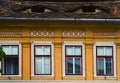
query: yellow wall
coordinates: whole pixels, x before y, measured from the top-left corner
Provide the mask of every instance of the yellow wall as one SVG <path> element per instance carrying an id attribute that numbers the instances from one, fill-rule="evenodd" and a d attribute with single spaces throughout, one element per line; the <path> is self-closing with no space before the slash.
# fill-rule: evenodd
<path id="1" fill-rule="evenodd" d="M 17 40 L 22 42 L 22 52 L 23 50 L 22 57 L 22 77 L 11 77 L 11 79 L 32 80 L 120 80 L 120 64 L 119 66 L 120 60 L 120 23 L 108 22 L 104 23 L 106 22 L 58 22 L 52 21 L 54 22 L 46 21 L 29 21 L 31 22 L 23 21 L 25 22 L 19 21 L 3 21 L 1 22 L 0 23 L 0 32 L 8 31 L 20 31 L 23 33 L 20 35 L 0 35 L 0 40 Z M 33 41 L 52 41 L 54 44 L 54 77 L 44 77 L 46 78 L 31 77 L 31 42 Z M 85 43 L 85 69 L 86 74 L 85 72 L 86 77 L 77 77 L 73 78 L 71 77 L 67 78 L 63 78 L 62 75 L 62 45 L 64 41 L 79 41 Z M 93 46 L 95 42 L 115 42 L 117 46 L 117 56 L 116 54 L 117 65 L 116 70 L 117 68 L 117 74 L 116 78 L 94 78 L 94 71 L 93 50 Z M 30 34 L 31 31 L 47 31 L 54 32 L 54 36 L 32 36 Z M 62 36 L 62 32 L 64 32 L 65 31 L 71 31 L 75 32 L 76 31 L 80 31 L 85 32 L 85 36 Z M 115 36 L 93 36 L 93 32 L 115 32 L 118 34 Z M 4 79 L 9 80 L 9 78 L 7 77 L 0 77 L 0 79 Z M 57 59 L 58 57 L 59 59 L 59 60 Z"/>

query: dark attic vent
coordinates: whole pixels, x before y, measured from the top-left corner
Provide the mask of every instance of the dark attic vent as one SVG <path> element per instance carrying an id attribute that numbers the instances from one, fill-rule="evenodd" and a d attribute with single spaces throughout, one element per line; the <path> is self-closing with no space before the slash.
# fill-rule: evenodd
<path id="1" fill-rule="evenodd" d="M 83 7 L 82 8 L 82 12 L 89 12 L 87 13 L 91 12 L 90 13 L 92 12 L 97 12 L 95 11 L 96 9 L 96 8 L 92 6 L 85 6 Z"/>
<path id="2" fill-rule="evenodd" d="M 34 6 L 32 7 L 31 8 L 31 12 L 42 13 L 40 12 L 45 12 L 45 9 L 47 8 L 40 6 Z"/>

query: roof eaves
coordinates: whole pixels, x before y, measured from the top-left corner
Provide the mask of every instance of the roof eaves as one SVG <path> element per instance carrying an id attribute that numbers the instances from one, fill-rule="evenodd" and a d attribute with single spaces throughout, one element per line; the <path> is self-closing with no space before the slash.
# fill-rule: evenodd
<path id="1" fill-rule="evenodd" d="M 119 17 L 118 19 L 114 19 L 110 18 L 112 19 L 107 18 L 109 19 L 105 18 L 106 19 L 102 18 L 104 19 L 94 18 L 23 18 L 9 17 L 0 17 L 1 22 L 3 20 L 12 20 L 25 21 L 87 21 L 85 22 L 89 21 L 87 22 L 91 21 L 95 22 L 93 21 L 102 22 L 120 22 L 120 21 Z"/>

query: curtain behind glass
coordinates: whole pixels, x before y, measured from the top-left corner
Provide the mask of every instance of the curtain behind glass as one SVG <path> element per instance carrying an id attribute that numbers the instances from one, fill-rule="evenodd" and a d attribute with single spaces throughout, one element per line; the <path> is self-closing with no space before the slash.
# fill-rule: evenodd
<path id="1" fill-rule="evenodd" d="M 66 47 L 66 55 L 73 55 L 73 47 Z"/>
<path id="2" fill-rule="evenodd" d="M 99 70 L 97 71 L 99 75 L 104 75 L 104 70 L 105 72 L 104 67 L 104 58 L 99 58 L 96 60 L 98 60 L 97 64 L 98 63 L 97 67 L 98 66 L 97 68 Z"/>
<path id="3" fill-rule="evenodd" d="M 14 55 L 18 55 L 18 46 L 12 46 L 11 49 L 11 54 Z"/>
<path id="4" fill-rule="evenodd" d="M 107 75 L 111 75 L 112 73 L 112 58 L 106 58 L 106 73 Z"/>
<path id="5" fill-rule="evenodd" d="M 44 55 L 50 55 L 50 46 L 44 46 Z"/>
<path id="6" fill-rule="evenodd" d="M 4 65 L 5 69 L 4 67 L 4 73 L 8 75 L 18 75 L 18 59 L 16 58 L 17 59 L 13 58 L 15 59 L 8 58 L 10 59 L 6 59 L 4 62 L 5 64 Z"/>
<path id="7" fill-rule="evenodd" d="M 18 55 L 18 46 L 3 46 L 3 49 L 7 56 L 8 55 Z"/>
<path id="8" fill-rule="evenodd" d="M 66 62 L 67 66 L 66 71 L 67 74 L 73 74 L 73 58 L 66 58 Z"/>
<path id="9" fill-rule="evenodd" d="M 42 58 L 40 57 L 36 57 L 35 60 L 35 70 L 36 68 L 35 73 L 36 74 L 42 74 Z"/>
<path id="10" fill-rule="evenodd" d="M 11 51 L 10 46 L 3 46 L 3 50 L 6 54 L 7 55 L 11 55 Z"/>
<path id="11" fill-rule="evenodd" d="M 44 57 L 44 74 L 50 74 L 50 57 Z"/>
<path id="12" fill-rule="evenodd" d="M 81 72 L 81 59 L 79 58 L 75 58 L 75 74 L 81 74 L 82 70 Z"/>
<path id="13" fill-rule="evenodd" d="M 102 47 L 97 47 L 97 55 L 100 56 L 104 56 L 104 48 Z"/>
<path id="14" fill-rule="evenodd" d="M 74 47 L 74 55 L 81 55 L 81 47 Z"/>
<path id="15" fill-rule="evenodd" d="M 106 47 L 105 50 L 105 55 L 110 56 L 112 56 L 112 47 Z"/>
<path id="16" fill-rule="evenodd" d="M 36 57 L 35 60 L 35 70 L 36 68 L 35 73 L 36 74 L 50 74 L 50 57 Z"/>
<path id="17" fill-rule="evenodd" d="M 36 46 L 35 49 L 35 55 L 43 55 L 43 51 L 42 46 Z"/>

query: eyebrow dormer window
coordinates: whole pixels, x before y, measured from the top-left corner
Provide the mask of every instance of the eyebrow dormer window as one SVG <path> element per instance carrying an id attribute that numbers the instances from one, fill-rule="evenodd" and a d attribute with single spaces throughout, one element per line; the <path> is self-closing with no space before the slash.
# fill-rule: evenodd
<path id="1" fill-rule="evenodd" d="M 102 12 L 102 10 L 101 9 L 94 6 L 83 6 L 81 7 L 72 9 L 67 11 L 69 13 L 74 13 L 72 12 L 77 13 L 95 13 Z"/>
<path id="2" fill-rule="evenodd" d="M 42 13 L 47 12 L 45 13 L 52 12 L 56 12 L 56 10 L 42 6 L 33 6 L 29 7 L 25 7 L 21 9 L 16 10 L 19 11 L 20 11 L 24 13 Z"/>
<path id="3" fill-rule="evenodd" d="M 52 10 L 44 7 L 42 6 L 34 6 L 32 7 L 31 8 L 31 12 L 41 13 L 44 12 L 52 12 Z"/>

